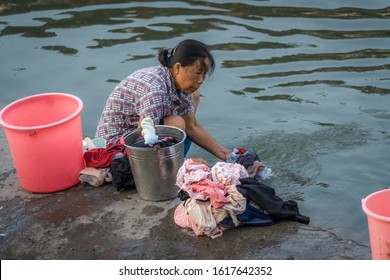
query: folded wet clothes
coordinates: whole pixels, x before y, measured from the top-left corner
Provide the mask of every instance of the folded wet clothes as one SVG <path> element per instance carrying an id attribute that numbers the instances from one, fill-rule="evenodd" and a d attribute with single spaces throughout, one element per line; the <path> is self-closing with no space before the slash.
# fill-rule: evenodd
<path id="1" fill-rule="evenodd" d="M 109 173 L 109 168 L 99 168 L 87 167 L 80 171 L 79 175 L 79 179 L 82 184 L 88 183 L 90 185 L 96 187 L 102 186 L 105 182 L 111 182 L 112 178 L 112 176 L 110 172 Z"/>

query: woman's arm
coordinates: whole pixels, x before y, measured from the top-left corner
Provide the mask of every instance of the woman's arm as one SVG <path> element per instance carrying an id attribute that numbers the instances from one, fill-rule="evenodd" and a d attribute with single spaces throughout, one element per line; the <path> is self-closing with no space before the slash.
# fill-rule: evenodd
<path id="1" fill-rule="evenodd" d="M 210 135 L 198 122 L 195 115 L 196 114 L 196 110 L 198 106 L 200 98 L 200 93 L 197 91 L 193 93 L 194 101 L 194 105 L 195 111 L 191 114 L 182 116 L 185 121 L 186 129 L 186 134 L 193 142 L 209 152 L 221 160 L 226 161 L 231 151 L 223 146 Z"/>

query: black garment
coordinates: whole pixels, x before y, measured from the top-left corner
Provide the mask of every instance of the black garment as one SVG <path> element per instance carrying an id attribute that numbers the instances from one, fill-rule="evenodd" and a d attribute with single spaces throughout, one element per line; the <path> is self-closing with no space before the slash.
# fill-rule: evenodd
<path id="1" fill-rule="evenodd" d="M 284 219 L 288 219 L 296 221 L 305 224 L 309 224 L 310 218 L 299 213 L 298 204 L 294 200 L 283 201 L 280 197 L 275 194 L 275 190 L 273 188 L 261 183 L 253 178 L 249 177 L 240 179 L 241 184 L 236 186 L 239 192 L 243 194 L 244 197 L 253 202 L 261 209 L 266 211 L 275 218 L 280 220 Z"/>
<path id="2" fill-rule="evenodd" d="M 247 169 L 254 164 L 255 161 L 261 161 L 261 159 L 258 154 L 250 152 L 247 151 L 245 154 L 240 154 L 236 156 L 235 160 L 236 161 L 232 163 L 237 163 L 242 165 Z"/>
<path id="3" fill-rule="evenodd" d="M 116 187 L 118 191 L 124 191 L 129 190 L 135 188 L 135 184 L 128 157 L 124 156 L 125 157 L 118 158 L 113 160 L 111 165 L 110 168 L 110 172 L 112 175 L 112 184 Z"/>
<path id="4" fill-rule="evenodd" d="M 154 144 L 153 145 L 145 144 L 143 139 L 135 142 L 130 145 L 130 146 L 142 148 L 152 148 L 157 146 L 161 148 L 172 146 L 180 142 L 180 141 L 173 137 L 159 137 L 157 142 Z"/>
<path id="5" fill-rule="evenodd" d="M 184 191 L 185 190 L 180 189 L 178 193 L 178 198 L 182 201 L 186 201 L 189 197 L 190 199 L 190 194 L 189 196 L 188 192 Z"/>

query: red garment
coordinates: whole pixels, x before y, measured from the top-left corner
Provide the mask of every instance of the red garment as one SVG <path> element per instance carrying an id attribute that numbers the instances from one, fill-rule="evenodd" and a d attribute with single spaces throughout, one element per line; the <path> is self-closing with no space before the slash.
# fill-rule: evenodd
<path id="1" fill-rule="evenodd" d="M 84 155 L 85 163 L 87 167 L 103 168 L 108 167 L 110 166 L 114 157 L 117 153 L 121 153 L 125 156 L 126 156 L 126 152 L 125 147 L 122 141 L 117 141 L 116 145 L 111 142 L 108 144 L 107 148 L 96 148 L 85 152 Z"/>

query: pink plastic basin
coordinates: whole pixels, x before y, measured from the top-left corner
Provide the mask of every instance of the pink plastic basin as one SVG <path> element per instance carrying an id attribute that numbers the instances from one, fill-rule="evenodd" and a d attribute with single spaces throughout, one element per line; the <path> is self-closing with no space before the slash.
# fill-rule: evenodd
<path id="1" fill-rule="evenodd" d="M 372 255 L 372 259 L 379 260 L 390 260 L 390 189 L 383 189 L 385 190 L 378 191 L 369 195 L 364 199 L 362 201 L 362 206 L 364 213 L 367 215 L 369 230 L 371 251 Z"/>
<path id="2" fill-rule="evenodd" d="M 84 167 L 82 140 L 82 132 L 81 115 L 83 104 L 80 98 L 67 93 L 44 93 L 23 98 L 12 103 L 3 108 L 0 113 L 0 125 L 4 128 L 11 153 L 20 184 L 24 189 L 36 193 L 46 193 L 60 191 L 71 187 L 79 183 L 78 174 Z"/>

